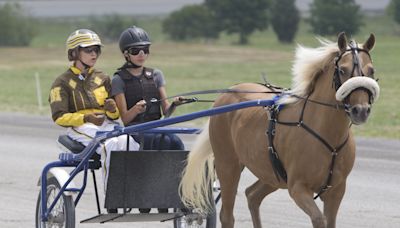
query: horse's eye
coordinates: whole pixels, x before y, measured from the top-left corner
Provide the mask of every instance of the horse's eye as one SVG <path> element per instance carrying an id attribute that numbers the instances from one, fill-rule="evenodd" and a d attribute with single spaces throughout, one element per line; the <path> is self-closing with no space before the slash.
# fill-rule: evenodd
<path id="1" fill-rule="evenodd" d="M 374 78 L 375 70 L 374 68 L 369 68 L 368 71 L 368 76 L 370 76 L 370 77 Z"/>

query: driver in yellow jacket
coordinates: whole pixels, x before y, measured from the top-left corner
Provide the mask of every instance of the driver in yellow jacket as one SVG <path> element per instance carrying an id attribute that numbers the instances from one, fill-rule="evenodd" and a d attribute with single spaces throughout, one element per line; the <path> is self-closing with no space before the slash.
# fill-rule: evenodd
<path id="1" fill-rule="evenodd" d="M 102 44 L 98 35 L 92 31 L 87 29 L 79 29 L 72 33 L 68 38 L 66 43 L 68 55 L 68 60 L 74 62 L 71 66 L 53 82 L 49 96 L 49 100 L 53 119 L 56 124 L 67 128 L 67 135 L 71 138 L 81 143 L 86 146 L 93 138 L 97 131 L 111 131 L 117 123 L 113 120 L 119 119 L 119 113 L 114 100 L 109 98 L 111 93 L 111 83 L 110 78 L 101 71 L 93 68 L 101 52 Z M 97 153 L 101 155 L 103 172 L 104 188 L 106 188 L 111 151 L 120 150 L 127 150 L 127 138 L 131 136 L 124 135 L 106 140 L 98 149 Z M 129 150 L 138 150 L 139 146 L 132 137 L 129 140 Z"/>

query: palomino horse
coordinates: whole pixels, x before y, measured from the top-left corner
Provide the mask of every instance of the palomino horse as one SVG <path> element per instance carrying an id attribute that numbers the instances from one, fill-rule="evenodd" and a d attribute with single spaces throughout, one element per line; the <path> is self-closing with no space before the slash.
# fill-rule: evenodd
<path id="1" fill-rule="evenodd" d="M 287 189 L 291 197 L 300 208 L 309 216 L 314 228 L 335 227 L 337 213 L 346 188 L 346 179 L 352 169 L 355 157 L 355 144 L 350 125 L 365 123 L 371 110 L 371 104 L 379 97 L 379 87 L 374 77 L 374 70 L 369 52 L 375 44 L 375 37 L 371 34 L 365 43 L 359 46 L 354 40 L 348 43 L 345 33 L 340 33 L 337 44 L 321 40 L 322 46 L 314 49 L 298 46 L 293 71 L 294 75 L 292 88 L 289 92 L 283 91 L 276 106 L 264 108 L 256 107 L 238 110 L 210 117 L 208 125 L 196 141 L 193 150 L 189 153 L 188 162 L 181 184 L 182 200 L 189 206 L 207 211 L 212 204 L 208 192 L 213 175 L 214 167 L 221 185 L 222 207 L 220 213 L 220 220 L 223 228 L 234 227 L 233 209 L 242 168 L 247 167 L 259 180 L 245 190 L 254 227 L 261 227 L 259 207 L 264 197 L 278 189 Z M 271 89 L 259 84 L 245 83 L 231 87 L 244 92 L 223 94 L 215 101 L 215 107 L 255 99 L 272 99 Z M 316 206 L 314 194 L 320 197 L 324 204 L 323 212 Z M 261 93 L 247 93 L 243 91 L 258 91 Z"/>

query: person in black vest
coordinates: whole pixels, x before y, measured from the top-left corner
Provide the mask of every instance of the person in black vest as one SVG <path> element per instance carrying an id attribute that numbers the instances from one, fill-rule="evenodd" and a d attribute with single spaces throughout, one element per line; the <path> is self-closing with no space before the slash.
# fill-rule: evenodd
<path id="1" fill-rule="evenodd" d="M 121 116 L 122 122 L 127 126 L 150 121 L 160 119 L 163 114 L 170 112 L 175 107 L 166 99 L 167 95 L 165 86 L 166 82 L 163 73 L 158 69 L 150 68 L 143 66 L 150 53 L 150 47 L 151 43 L 148 33 L 141 28 L 134 26 L 123 31 L 119 39 L 119 47 L 126 61 L 123 66 L 118 69 L 112 80 L 112 96 L 114 97 Z M 184 146 L 180 138 L 173 134 L 144 134 L 144 150 L 183 150 Z M 173 102 L 177 105 L 181 102 L 176 98 Z M 137 140 L 142 141 L 138 136 L 134 136 Z M 151 102 L 153 100 L 161 102 Z"/>
<path id="2" fill-rule="evenodd" d="M 167 95 L 165 86 L 166 82 L 163 73 L 158 69 L 150 68 L 143 66 L 150 53 L 150 49 L 151 41 L 146 31 L 139 27 L 133 26 L 123 31 L 119 39 L 119 47 L 126 61 L 122 67 L 120 67 L 114 75 L 112 81 L 112 95 L 116 102 L 123 124 L 127 126 L 160 119 L 163 113 L 171 112 L 174 107 L 167 99 Z M 143 150 L 184 150 L 184 145 L 179 137 L 174 134 L 168 133 L 166 134 L 146 133 L 139 135 L 134 135 L 135 140 L 142 143 Z M 178 97 L 173 101 L 177 106 L 180 102 Z M 138 209 L 142 212 L 148 212 L 150 209 Z M 159 212 L 165 212 L 165 210 L 159 209 Z M 159 101 L 161 102 L 154 102 L 154 100 Z"/>

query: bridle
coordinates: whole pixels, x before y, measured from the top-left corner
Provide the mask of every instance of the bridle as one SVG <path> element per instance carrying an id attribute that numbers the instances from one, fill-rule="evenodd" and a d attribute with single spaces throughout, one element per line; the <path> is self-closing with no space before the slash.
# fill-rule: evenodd
<path id="1" fill-rule="evenodd" d="M 372 63 L 372 59 L 368 51 L 364 49 L 358 47 L 358 44 L 353 40 L 352 39 L 349 43 L 349 48 L 344 51 L 340 53 L 338 53 L 337 57 L 334 58 L 335 69 L 333 77 L 333 86 L 335 89 L 335 91 L 338 91 L 339 89 L 343 84 L 340 78 L 341 72 L 342 71 L 339 65 L 339 63 L 342 58 L 347 52 L 351 52 L 353 65 L 352 68 L 350 75 L 350 78 L 359 77 L 366 77 L 367 75 L 363 73 L 362 67 L 360 63 L 360 60 L 359 53 L 362 52 L 366 53 L 371 61 Z M 348 95 L 342 102 L 346 113 L 348 113 L 351 107 L 352 106 L 348 104 Z M 368 92 L 369 98 L 369 104 L 373 104 L 373 97 L 371 93 L 368 89 L 364 89 Z"/>
<path id="2" fill-rule="evenodd" d="M 371 56 L 367 50 L 359 48 L 357 44 L 354 40 L 353 40 L 349 42 L 349 46 L 350 48 L 345 50 L 344 52 L 338 54 L 338 55 L 335 59 L 335 71 L 333 81 L 334 87 L 336 91 L 337 91 L 342 84 L 340 77 L 341 70 L 339 64 L 339 63 L 342 58 L 347 52 L 351 52 L 352 56 L 353 63 L 353 67 L 351 72 L 350 77 L 355 77 L 354 73 L 357 69 L 357 76 L 367 76 L 363 73 L 361 65 L 360 64 L 359 52 L 363 52 L 367 54 L 372 62 Z"/>

